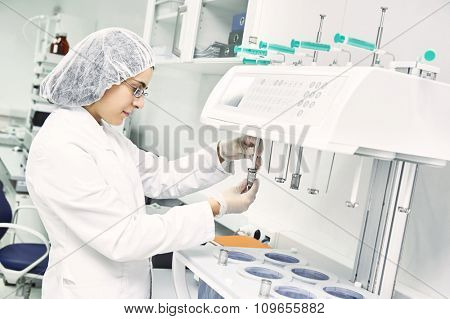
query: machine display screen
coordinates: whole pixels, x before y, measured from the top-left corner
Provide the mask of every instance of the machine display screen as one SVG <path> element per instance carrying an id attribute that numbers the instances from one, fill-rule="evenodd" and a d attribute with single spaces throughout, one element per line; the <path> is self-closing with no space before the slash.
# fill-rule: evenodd
<path id="1" fill-rule="evenodd" d="M 221 104 L 224 105 L 234 107 L 238 107 L 245 95 L 248 90 L 251 86 L 255 79 L 254 77 L 246 76 L 238 76 L 230 83 L 222 99 Z"/>

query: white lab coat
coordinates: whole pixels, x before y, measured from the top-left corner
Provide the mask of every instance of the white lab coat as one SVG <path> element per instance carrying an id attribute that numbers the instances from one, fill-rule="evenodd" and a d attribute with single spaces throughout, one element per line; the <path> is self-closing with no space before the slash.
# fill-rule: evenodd
<path id="1" fill-rule="evenodd" d="M 195 246 L 212 239 L 214 235 L 214 220 L 208 201 L 173 208 L 163 215 L 146 215 L 144 195 L 153 198 L 176 198 L 207 187 L 222 180 L 229 175 L 230 168 L 220 164 L 214 147 L 206 148 L 188 157 L 170 162 L 151 153 L 140 150 L 131 142 L 107 124 L 100 126 L 84 108 L 60 109 L 51 114 L 33 141 L 28 158 L 26 173 L 27 188 L 48 233 L 51 243 L 49 266 L 44 276 L 42 298 L 149 298 L 151 265 L 148 258 L 154 255 Z M 192 169 L 186 169 L 186 163 L 191 163 Z"/>

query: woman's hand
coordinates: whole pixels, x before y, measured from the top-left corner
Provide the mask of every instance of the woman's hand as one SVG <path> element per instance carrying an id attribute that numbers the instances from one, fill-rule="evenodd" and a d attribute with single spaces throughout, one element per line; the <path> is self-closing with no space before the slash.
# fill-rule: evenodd
<path id="1" fill-rule="evenodd" d="M 217 149 L 219 158 L 222 163 L 224 159 L 225 160 L 230 161 L 244 159 L 252 159 L 255 152 L 255 145 L 258 139 L 258 138 L 250 136 L 243 136 L 238 138 L 226 141 L 219 141 Z M 257 154 L 257 168 L 259 168 L 261 164 L 261 156 L 263 149 L 263 144 L 262 139 L 258 145 Z"/>
<path id="2" fill-rule="evenodd" d="M 247 187 L 247 180 L 243 180 L 239 185 L 232 187 L 215 196 L 209 200 L 213 213 L 215 217 L 220 217 L 225 214 L 236 214 L 241 213 L 247 211 L 249 207 L 254 201 L 259 188 L 259 180 L 256 179 L 253 184 L 250 190 L 246 191 Z"/>

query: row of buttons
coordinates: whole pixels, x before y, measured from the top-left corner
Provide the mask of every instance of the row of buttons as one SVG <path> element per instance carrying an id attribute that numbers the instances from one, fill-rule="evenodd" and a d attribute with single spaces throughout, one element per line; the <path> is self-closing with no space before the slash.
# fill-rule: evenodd
<path id="1" fill-rule="evenodd" d="M 279 86 L 290 87 L 299 87 L 303 85 L 303 82 L 293 81 L 278 79 L 280 80 L 272 80 L 266 81 L 266 79 L 262 79 L 259 83 L 259 85 L 264 86 L 262 85 L 270 86 L 274 86 L 281 87 Z"/>
<path id="2" fill-rule="evenodd" d="M 273 80 L 261 79 L 259 83 L 260 86 L 274 86 L 281 87 L 279 86 L 290 87 L 299 87 L 303 85 L 303 82 L 285 80 L 281 79 Z M 313 81 L 309 83 L 309 88 L 311 89 L 316 88 L 314 89 L 319 89 L 326 85 L 326 82 L 317 81 Z"/>
<path id="3" fill-rule="evenodd" d="M 306 91 L 304 94 L 304 98 L 308 98 L 313 97 L 317 99 L 318 98 L 322 95 L 322 92 L 318 91 L 320 92 L 314 92 Z"/>
<path id="4" fill-rule="evenodd" d="M 292 88 L 283 88 L 263 87 L 257 87 L 259 88 L 255 88 L 247 94 L 251 95 L 269 95 L 288 96 L 297 96 L 301 94 L 301 90 Z"/>
<path id="5" fill-rule="evenodd" d="M 279 99 L 274 98 L 270 99 L 267 99 L 262 101 L 258 101 L 252 100 L 250 102 L 241 104 L 241 107 L 249 109 L 253 109 L 260 106 L 277 107 L 278 109 L 295 106 L 294 105 L 296 100 L 288 99 Z"/>
<path id="6" fill-rule="evenodd" d="M 309 108 L 307 107 L 312 108 L 316 105 L 315 101 L 302 100 L 300 101 L 296 104 L 296 106 L 300 107 Z"/>
<path id="7" fill-rule="evenodd" d="M 314 88 L 316 89 L 320 89 L 322 85 L 322 82 L 318 82 L 312 81 L 309 86 L 310 89 Z M 325 85 L 327 83 L 323 83 L 325 87 Z"/>
<path id="8" fill-rule="evenodd" d="M 263 112 L 267 112 L 271 113 L 273 112 L 272 107 L 266 105 L 266 106 L 259 104 L 254 104 L 246 106 L 252 109 L 252 111 Z"/>

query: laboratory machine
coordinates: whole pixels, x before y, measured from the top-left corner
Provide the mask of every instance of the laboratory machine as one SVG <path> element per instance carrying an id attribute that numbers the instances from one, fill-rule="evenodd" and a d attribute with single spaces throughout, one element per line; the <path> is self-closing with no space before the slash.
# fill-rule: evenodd
<path id="1" fill-rule="evenodd" d="M 374 160 L 367 211 L 365 218 L 362 242 L 355 264 L 353 281 L 362 283 L 363 287 L 383 297 L 391 297 L 393 291 L 401 249 L 418 167 L 422 165 L 445 166 L 450 157 L 446 136 L 450 135 L 450 130 L 445 119 L 450 116 L 447 102 L 450 98 L 450 85 L 429 79 L 392 70 L 374 67 L 340 67 L 238 66 L 231 69 L 221 80 L 212 92 L 203 110 L 202 121 L 213 126 L 251 135 L 286 145 L 370 158 Z M 205 252 L 200 250 L 194 254 L 179 252 L 174 255 L 175 260 L 183 255 L 186 266 L 190 268 L 205 263 L 202 258 Z M 213 263 L 214 257 L 211 253 L 209 257 Z M 199 274 L 203 281 L 209 282 Z"/>
<path id="2" fill-rule="evenodd" d="M 408 218 L 418 170 L 422 166 L 444 167 L 450 159 L 448 144 L 450 110 L 447 105 L 450 98 L 450 85 L 435 80 L 440 69 L 428 64 L 436 54 L 430 49 L 413 62 L 397 61 L 394 55 L 380 48 L 384 17 L 387 8 L 383 8 L 375 44 L 340 34 L 334 35 L 334 45 L 320 43 L 324 15 L 322 15 L 316 42 L 293 40 L 290 47 L 261 41 L 259 47 L 243 46 L 234 49 L 247 65 L 233 67 L 227 72 L 211 92 L 201 115 L 202 123 L 224 130 L 257 137 L 271 143 L 269 161 L 278 161 L 275 182 L 284 183 L 290 179 L 290 190 L 304 189 L 313 196 L 323 192 L 316 183 L 322 154 L 343 154 L 357 157 L 353 186 L 344 204 L 350 208 L 365 204 L 360 238 L 351 278 L 346 277 L 337 270 L 335 274 L 303 259 L 301 251 L 297 254 L 257 249 L 247 251 L 245 256 L 229 247 L 222 247 L 222 259 L 216 247 L 206 245 L 200 248 L 176 252 L 174 256 L 174 280 L 178 297 L 189 298 L 184 272 L 187 265 L 200 279 L 199 298 L 277 298 L 289 296 L 293 298 L 392 298 L 394 291 Z M 317 66 L 317 51 L 345 53 L 351 47 L 366 51 L 373 55 L 372 66 L 352 66 L 350 59 L 345 65 Z M 311 65 L 293 64 L 270 55 L 271 50 L 283 55 L 298 55 L 297 49 L 313 50 Z M 358 200 L 363 160 L 372 160 L 367 201 Z M 304 183 L 301 170 L 304 150 L 316 150 L 316 156 L 310 173 L 313 177 Z M 256 177 L 253 161 L 248 171 L 249 188 Z M 271 261 L 263 256 L 269 254 L 277 255 L 284 262 Z M 381 66 L 381 59 L 390 59 L 385 68 Z M 274 156 L 275 150 L 285 156 Z M 275 166 L 268 162 L 268 170 Z M 290 165 L 294 158 L 296 165 Z"/>

